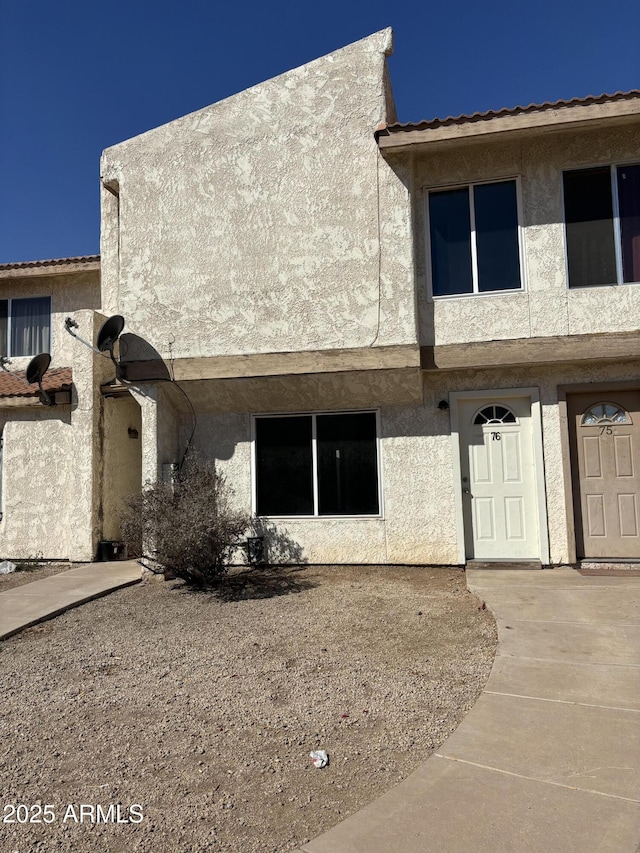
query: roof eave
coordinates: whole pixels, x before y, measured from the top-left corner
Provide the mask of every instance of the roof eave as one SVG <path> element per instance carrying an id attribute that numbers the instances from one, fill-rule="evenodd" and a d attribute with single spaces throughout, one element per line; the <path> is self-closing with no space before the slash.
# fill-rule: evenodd
<path id="1" fill-rule="evenodd" d="M 18 408 L 36 408 L 44 406 L 41 401 L 39 395 L 33 395 L 25 396 L 21 395 L 9 396 L 0 396 L 0 410 Z M 64 390 L 47 391 L 48 396 L 53 402 L 55 406 L 66 406 L 71 405 L 72 401 L 71 389 L 62 389 Z"/>
<path id="2" fill-rule="evenodd" d="M 0 264 L 0 279 L 29 278 L 41 276 L 56 276 L 79 272 L 94 272 L 100 270 L 100 256 L 84 256 L 84 257 L 27 262 Z"/>
<path id="3" fill-rule="evenodd" d="M 556 108 L 522 114 L 471 119 L 464 121 L 445 121 L 437 126 L 426 128 L 413 127 L 386 128 L 377 132 L 379 149 L 384 153 L 407 152 L 411 149 L 438 144 L 455 144 L 471 141 L 490 140 L 497 136 L 507 135 L 512 137 L 571 130 L 587 127 L 616 126 L 640 120 L 640 100 L 634 100 Z"/>

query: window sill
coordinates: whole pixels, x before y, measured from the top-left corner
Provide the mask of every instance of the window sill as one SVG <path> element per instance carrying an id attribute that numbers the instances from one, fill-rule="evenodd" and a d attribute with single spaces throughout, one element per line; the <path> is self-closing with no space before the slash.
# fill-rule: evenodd
<path id="1" fill-rule="evenodd" d="M 429 301 L 436 302 L 460 299 L 467 299 L 493 297 L 503 297 L 526 294 L 527 292 L 524 288 L 515 289 L 498 291 L 490 291 L 479 293 L 453 294 L 447 295 L 441 295 L 437 296 L 433 295 L 429 296 Z"/>
<path id="2" fill-rule="evenodd" d="M 380 514 L 375 515 L 254 515 L 253 517 L 258 520 L 291 522 L 292 521 L 315 521 L 338 520 L 375 520 L 384 521 L 384 516 Z"/>
<path id="3" fill-rule="evenodd" d="M 613 282 L 609 284 L 589 285 L 568 285 L 567 290 L 571 292 L 574 291 L 578 291 L 583 292 L 595 290 L 610 290 L 614 288 L 618 288 L 635 287 L 640 285 L 640 282 L 625 282 L 621 283 Z"/>

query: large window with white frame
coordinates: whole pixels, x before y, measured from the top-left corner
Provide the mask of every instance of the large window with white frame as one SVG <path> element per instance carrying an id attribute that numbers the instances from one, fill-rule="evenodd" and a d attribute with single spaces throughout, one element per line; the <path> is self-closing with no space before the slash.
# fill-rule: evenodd
<path id="1" fill-rule="evenodd" d="M 378 447 L 378 419 L 375 411 L 362 412 L 265 416 L 255 416 L 254 421 L 255 510 L 258 516 L 376 516 L 380 513 Z"/>
<path id="2" fill-rule="evenodd" d="M 563 180 L 568 275 L 570 287 L 586 287 L 640 282 L 640 164 L 606 166 L 564 171 Z"/>
<path id="3" fill-rule="evenodd" d="M 51 350 L 51 298 L 47 296 L 32 298 L 13 298 L 0 300 L 0 354 L 9 357 L 32 356 Z"/>
<path id="4" fill-rule="evenodd" d="M 454 188 L 427 191 L 427 212 L 432 296 L 437 297 L 468 295 L 499 292 L 522 289 L 518 203 L 518 184 L 515 179 L 476 183 Z"/>

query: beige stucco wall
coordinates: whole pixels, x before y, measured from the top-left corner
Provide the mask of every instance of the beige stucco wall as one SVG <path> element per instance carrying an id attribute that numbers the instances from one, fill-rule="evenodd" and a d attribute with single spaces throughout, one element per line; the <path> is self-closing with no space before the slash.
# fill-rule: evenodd
<path id="1" fill-rule="evenodd" d="M 279 533 L 290 539 L 292 548 L 300 547 L 303 560 L 313 563 L 457 563 L 455 537 L 453 495 L 450 476 L 451 462 L 448 416 L 435 409 L 420 407 L 383 407 L 380 411 L 381 428 L 380 463 L 383 492 L 383 518 L 269 519 L 267 526 L 275 525 Z M 214 458 L 233 492 L 234 505 L 250 513 L 252 506 L 251 451 L 251 416 L 200 414 L 194 446 L 200 454 Z"/>
<path id="2" fill-rule="evenodd" d="M 449 412 L 439 410 L 436 405 L 452 391 L 484 391 L 517 388 L 538 388 L 541 404 L 544 468 L 551 563 L 567 563 L 571 554 L 567 514 L 571 492 L 570 483 L 565 482 L 560 414 L 558 406 L 558 385 L 637 380 L 637 365 L 631 362 L 617 365 L 566 365 L 559 369 L 551 367 L 473 372 L 425 376 L 425 405 L 380 407 L 381 434 L 380 455 L 383 490 L 383 518 L 306 519 L 270 519 L 268 525 L 274 524 L 301 551 L 302 559 L 314 563 L 379 563 L 458 564 L 458 547 L 456 525 L 456 484 Z M 233 491 L 235 506 L 251 512 L 251 414 L 219 414 L 200 412 L 194 446 L 199 453 L 215 459 Z M 181 436 L 183 445 L 192 422 L 183 414 Z"/>
<path id="3" fill-rule="evenodd" d="M 0 525 L 0 553 L 3 558 L 33 558 L 68 559 L 69 552 L 70 497 L 73 485 L 73 447 L 70 409 L 50 410 L 42 408 L 0 414 L 3 430 L 2 511 L 3 515 Z"/>
<path id="4" fill-rule="evenodd" d="M 131 387 L 131 393 L 141 411 L 141 484 L 157 482 L 162 477 L 163 465 L 180 463 L 185 448 L 179 444 L 179 434 L 181 418 L 176 404 L 182 401 L 178 397 L 180 391 L 156 383 L 138 387 Z M 189 433 L 193 425 L 192 417 L 188 415 Z"/>
<path id="5" fill-rule="evenodd" d="M 71 366 L 76 344 L 71 336 L 65 331 L 64 324 L 65 317 L 83 309 L 99 309 L 101 304 L 100 277 L 100 270 L 80 271 L 59 275 L 33 275 L 16 273 L 15 277 L 3 277 L 0 281 L 0 299 L 50 296 L 52 309 L 51 344 L 52 367 Z M 29 361 L 29 357 L 20 357 L 11 359 L 11 370 L 25 369 Z"/>
<path id="6" fill-rule="evenodd" d="M 68 559 L 82 562 L 94 559 L 98 539 L 101 535 L 100 497 L 101 460 L 104 435 L 100 421 L 100 383 L 112 377 L 114 371 L 112 363 L 76 341 L 65 357 L 66 364 L 72 367 L 74 383 L 70 405 L 47 408 L 31 400 L 27 406 L 0 403 L 0 426 L 4 426 L 3 495 L 3 517 L 0 523 L 0 556 L 10 558 L 42 557 L 46 559 Z M 74 314 L 87 338 L 94 337 L 104 317 L 90 310 L 81 309 Z"/>
<path id="7" fill-rule="evenodd" d="M 567 284 L 563 216 L 562 171 L 567 169 L 632 161 L 640 158 L 637 126 L 619 128 L 549 133 L 511 142 L 498 141 L 456 145 L 415 157 L 414 200 L 417 281 L 420 311 L 420 340 L 426 345 L 502 339 L 636 330 L 640 324 L 640 287 L 632 285 L 569 290 Z M 425 245 L 425 189 L 515 176 L 520 176 L 522 208 L 525 292 L 448 298 L 430 300 L 428 296 L 428 262 Z"/>
<path id="8" fill-rule="evenodd" d="M 198 411 L 217 412 L 261 412 L 312 411 L 321 406 L 326 410 L 353 408 L 364 408 L 378 405 L 383 401 L 389 405 L 422 402 L 421 373 L 419 367 L 395 370 L 361 371 L 251 378 L 236 380 L 195 380 L 181 383 Z M 178 404 L 184 402 L 177 397 Z"/>
<path id="9" fill-rule="evenodd" d="M 103 152 L 101 179 L 119 190 L 119 199 L 103 190 L 103 290 L 106 312 L 124 314 L 128 330 L 148 340 L 163 356 L 184 357 L 358 347 L 416 342 L 416 322 L 407 173 L 393 171 L 379 154 L 373 133 L 379 122 L 395 117 L 385 81 L 385 57 L 391 52 L 391 31 L 387 30 Z"/>
<path id="10" fill-rule="evenodd" d="M 140 406 L 133 397 L 104 398 L 102 427 L 104 434 L 102 462 L 103 471 L 102 484 L 102 539 L 111 540 L 121 540 L 120 521 L 120 513 L 123 507 L 123 501 L 127 496 L 139 493 L 142 485 L 142 422 Z M 136 431 L 138 436 L 129 433 L 130 429 Z"/>

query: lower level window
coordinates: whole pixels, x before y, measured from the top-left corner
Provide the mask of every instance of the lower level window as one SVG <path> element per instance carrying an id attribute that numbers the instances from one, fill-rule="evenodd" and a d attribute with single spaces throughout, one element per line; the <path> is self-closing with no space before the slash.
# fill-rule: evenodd
<path id="1" fill-rule="evenodd" d="M 355 413 L 257 417 L 255 421 L 256 513 L 262 516 L 284 515 L 299 516 L 344 515 L 379 515 L 378 460 L 376 414 L 372 412 Z"/>

